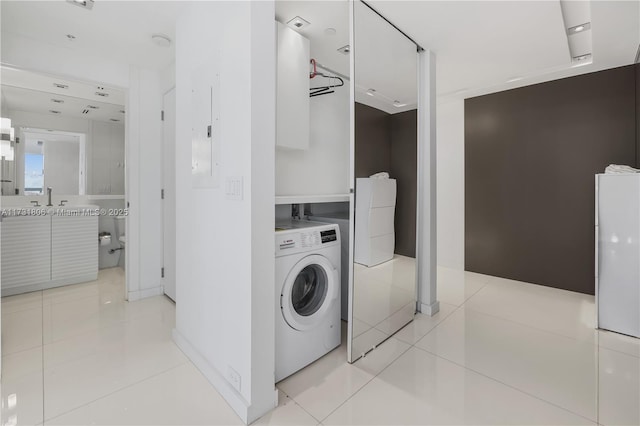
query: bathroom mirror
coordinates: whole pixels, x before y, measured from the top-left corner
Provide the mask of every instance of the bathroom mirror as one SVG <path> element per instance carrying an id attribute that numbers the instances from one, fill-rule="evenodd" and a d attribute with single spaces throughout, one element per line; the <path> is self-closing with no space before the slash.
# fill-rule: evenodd
<path id="1" fill-rule="evenodd" d="M 125 91 L 94 83 L 77 81 L 10 67 L 2 66 L 1 72 L 2 119 L 13 128 L 13 136 L 7 146 L 10 155 L 3 155 L 0 161 L 2 195 L 46 195 L 46 187 L 52 187 L 55 195 L 123 195 L 125 178 L 125 126 Z"/>
<path id="2" fill-rule="evenodd" d="M 357 1 L 354 5 L 354 41 L 355 139 L 354 177 L 355 201 L 352 205 L 354 221 L 353 256 L 353 280 L 350 287 L 351 303 L 348 337 L 348 355 L 350 363 L 363 356 L 414 319 L 416 304 L 416 214 L 417 192 L 417 46 L 365 3 Z"/>

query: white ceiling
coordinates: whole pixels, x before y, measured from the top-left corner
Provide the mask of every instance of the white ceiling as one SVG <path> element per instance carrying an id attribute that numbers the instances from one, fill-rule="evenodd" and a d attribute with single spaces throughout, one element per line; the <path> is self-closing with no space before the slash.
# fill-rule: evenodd
<path id="1" fill-rule="evenodd" d="M 370 0 L 370 4 L 423 47 L 435 51 L 437 66 L 437 89 L 440 98 L 472 96 L 632 63 L 640 40 L 640 8 L 638 0 L 570 1 L 565 3 L 589 3 L 593 62 L 580 67 L 572 67 L 561 4 L 558 0 L 532 1 L 436 1 Z M 2 33 L 14 33 L 46 44 L 63 46 L 89 56 L 99 55 L 122 62 L 153 67 L 164 67 L 174 60 L 173 42 L 170 48 L 161 48 L 151 42 L 152 33 L 163 33 L 175 39 L 175 19 L 190 2 L 170 1 L 119 1 L 97 0 L 92 10 L 88 11 L 62 0 L 47 1 L 0 1 Z M 303 33 L 312 39 L 312 54 L 328 67 L 343 74 L 348 74 L 348 57 L 335 51 L 348 42 L 348 6 L 346 1 L 278 1 L 276 5 L 277 19 L 285 22 L 299 14 L 312 23 Z M 329 27 L 337 29 L 334 36 L 326 36 L 323 31 Z M 76 35 L 75 41 L 68 41 L 66 34 Z M 518 82 L 506 82 L 514 77 L 523 77 Z"/>
<path id="2" fill-rule="evenodd" d="M 436 55 L 438 97 L 468 97 L 633 63 L 640 38 L 640 13 L 638 1 L 575 1 L 590 4 L 593 63 L 577 67 L 572 66 L 560 1 L 389 1 L 371 0 L 372 6 L 426 49 L 431 49 Z M 580 13 L 584 13 L 585 7 L 572 7 Z M 507 81 L 518 77 L 523 79 L 513 82 Z"/>
<path id="3" fill-rule="evenodd" d="M 124 122 L 124 116 L 125 91 L 81 81 L 59 78 L 54 76 L 2 66 L 0 70 L 2 101 L 2 108 L 17 111 L 25 111 L 65 117 L 71 117 L 109 122 Z M 63 89 L 56 87 L 56 84 L 68 87 Z M 100 96 L 95 93 L 103 94 L 108 96 Z"/>
<path id="4" fill-rule="evenodd" d="M 152 67 L 165 67 L 174 60 L 174 42 L 167 48 L 157 46 L 150 40 L 153 33 L 162 33 L 175 40 L 175 21 L 180 12 L 190 2 L 170 1 L 120 1 L 96 0 L 92 10 L 87 10 L 63 0 L 49 0 L 47 1 L 4 1 L 0 2 L 2 32 L 18 34 L 47 44 L 61 46 L 89 56 L 98 55 L 123 63 Z M 76 36 L 75 40 L 71 41 L 67 38 L 67 33 Z"/>

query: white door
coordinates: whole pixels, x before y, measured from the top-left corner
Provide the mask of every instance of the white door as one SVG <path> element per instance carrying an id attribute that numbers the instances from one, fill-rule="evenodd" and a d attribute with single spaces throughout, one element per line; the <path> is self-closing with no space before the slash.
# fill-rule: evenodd
<path id="1" fill-rule="evenodd" d="M 176 101 L 175 88 L 165 94 L 163 98 L 163 218 L 163 285 L 165 294 L 176 302 L 176 288 L 175 275 L 176 254 L 175 247 L 176 243 L 175 204 L 175 106 Z"/>

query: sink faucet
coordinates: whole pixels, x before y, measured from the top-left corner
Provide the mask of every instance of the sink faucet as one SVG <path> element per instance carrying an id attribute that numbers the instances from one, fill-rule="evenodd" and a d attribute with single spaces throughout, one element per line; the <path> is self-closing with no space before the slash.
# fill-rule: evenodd
<path id="1" fill-rule="evenodd" d="M 51 196 L 52 198 L 52 187 L 47 187 L 48 202 L 47 207 L 49 207 L 53 206 Z"/>

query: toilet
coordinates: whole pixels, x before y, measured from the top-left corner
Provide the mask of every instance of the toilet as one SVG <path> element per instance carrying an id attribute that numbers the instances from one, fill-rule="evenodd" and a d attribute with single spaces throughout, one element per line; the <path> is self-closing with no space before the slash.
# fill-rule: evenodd
<path id="1" fill-rule="evenodd" d="M 114 220 L 115 235 L 120 245 L 121 250 L 120 251 L 118 265 L 124 269 L 125 267 L 125 257 L 124 251 L 126 246 L 126 242 L 125 225 L 126 216 L 116 216 Z"/>

